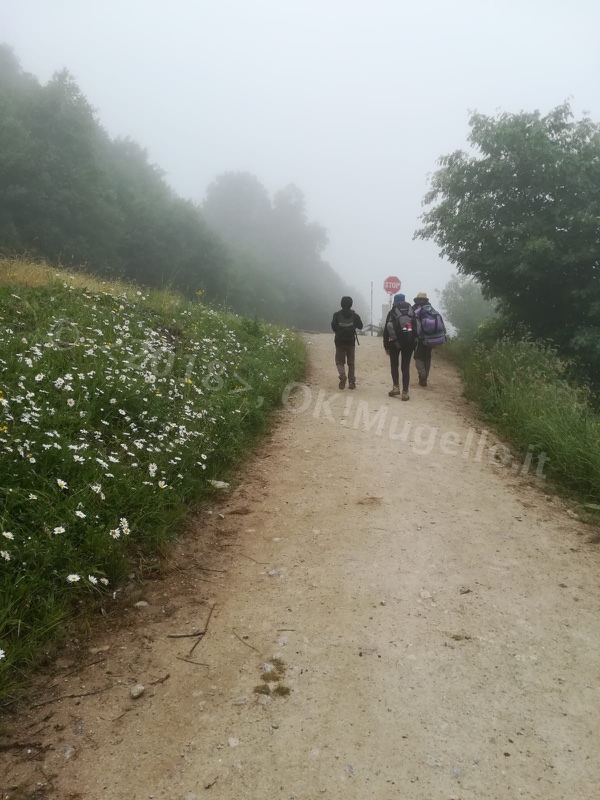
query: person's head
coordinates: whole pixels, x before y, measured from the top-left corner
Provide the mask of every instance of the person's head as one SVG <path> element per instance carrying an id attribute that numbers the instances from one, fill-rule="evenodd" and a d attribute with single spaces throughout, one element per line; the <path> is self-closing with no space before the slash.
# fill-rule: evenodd
<path id="1" fill-rule="evenodd" d="M 405 294 L 401 293 L 399 293 L 394 296 L 393 301 L 393 305 L 397 305 L 406 301 Z"/>
<path id="2" fill-rule="evenodd" d="M 414 303 L 418 305 L 426 305 L 430 302 L 426 292 L 419 292 L 415 298 L 414 299 Z"/>
<path id="3" fill-rule="evenodd" d="M 348 296 L 344 296 L 341 300 L 341 308 L 345 310 L 350 310 L 353 304 L 353 300 L 352 297 Z"/>

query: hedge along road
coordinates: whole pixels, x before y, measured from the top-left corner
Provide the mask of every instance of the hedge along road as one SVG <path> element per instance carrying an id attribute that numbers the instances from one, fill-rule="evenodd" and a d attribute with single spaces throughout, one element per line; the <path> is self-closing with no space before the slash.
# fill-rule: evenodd
<path id="1" fill-rule="evenodd" d="M 125 594 L 126 625 L 99 631 L 84 662 L 98 662 L 72 674 L 68 653 L 59 664 L 64 671 L 40 700 L 101 690 L 101 694 L 56 701 L 29 712 L 23 723 L 37 726 L 51 712 L 55 713 L 35 739 L 39 749 L 4 752 L 7 787 L 26 784 L 53 798 L 116 799 L 270 798 L 312 800 L 319 797 L 433 800 L 499 798 L 554 800 L 596 798 L 599 784 L 598 745 L 599 558 L 589 531 L 544 494 L 543 478 L 523 478 L 521 465 L 499 467 L 506 454 L 474 427 L 455 370 L 435 357 L 429 388 L 412 387 L 410 403 L 388 397 L 389 371 L 380 339 L 363 338 L 357 353 L 358 390 L 338 392 L 331 335 L 307 336 L 312 356 L 308 384 L 292 393 L 271 438 L 242 473 L 237 487 L 198 521 L 190 535 L 176 548 L 167 576 Z M 134 701 L 129 690 L 139 682 L 146 690 Z M 211 616 L 205 637 L 178 636 L 202 631 Z"/>

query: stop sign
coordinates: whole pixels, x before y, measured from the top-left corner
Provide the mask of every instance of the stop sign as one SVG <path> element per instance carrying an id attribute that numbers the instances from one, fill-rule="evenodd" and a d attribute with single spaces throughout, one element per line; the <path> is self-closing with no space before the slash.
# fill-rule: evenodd
<path id="1" fill-rule="evenodd" d="M 401 287 L 401 282 L 399 278 L 395 276 L 389 276 L 384 282 L 384 292 L 391 294 L 395 294 L 399 292 Z"/>

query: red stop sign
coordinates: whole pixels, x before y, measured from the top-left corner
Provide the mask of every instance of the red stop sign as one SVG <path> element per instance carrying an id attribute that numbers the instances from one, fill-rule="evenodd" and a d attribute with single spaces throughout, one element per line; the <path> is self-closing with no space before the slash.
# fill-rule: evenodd
<path id="1" fill-rule="evenodd" d="M 384 292 L 391 294 L 395 294 L 399 292 L 401 287 L 401 282 L 399 278 L 395 276 L 389 276 L 384 282 Z"/>

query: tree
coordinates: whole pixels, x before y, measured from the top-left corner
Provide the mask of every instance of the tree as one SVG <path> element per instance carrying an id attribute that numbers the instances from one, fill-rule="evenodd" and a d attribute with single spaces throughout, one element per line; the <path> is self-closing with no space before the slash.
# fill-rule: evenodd
<path id="1" fill-rule="evenodd" d="M 332 308 L 347 291 L 338 275 L 321 257 L 328 240 L 324 227 L 308 222 L 302 190 L 291 184 L 271 198 L 255 176 L 237 171 L 218 176 L 209 188 L 203 208 L 178 196 L 166 182 L 162 169 L 149 162 L 147 151 L 129 139 L 112 139 L 101 126 L 91 105 L 66 69 L 55 74 L 45 86 L 23 71 L 9 47 L 0 46 L 0 255 L 23 252 L 74 268 L 81 266 L 103 276 L 129 278 L 150 286 L 170 286 L 192 296 L 202 289 L 209 300 L 222 303 L 236 311 L 303 328 L 327 329 Z"/>
<path id="2" fill-rule="evenodd" d="M 568 103 L 543 116 L 538 112 L 487 116 L 475 113 L 471 116 L 469 142 L 476 154 L 459 151 L 440 159 L 440 168 L 434 175 L 424 204 L 436 204 L 422 215 L 423 225 L 415 237 L 434 240 L 460 273 L 476 278 L 487 295 L 498 298 L 500 310 L 527 325 L 534 335 L 553 339 L 565 352 L 577 355 L 591 373 L 600 378 L 600 156 L 600 127 L 587 118 L 575 121 Z"/>
<path id="3" fill-rule="evenodd" d="M 25 252 L 74 267 L 83 266 L 97 273 L 134 279 L 150 285 L 170 285 L 191 295 L 202 288 L 210 299 L 223 299 L 229 282 L 230 258 L 221 240 L 209 229 L 196 205 L 177 196 L 166 183 L 163 172 L 148 161 L 147 152 L 129 139 L 112 140 L 101 127 L 90 104 L 67 71 L 57 72 L 45 86 L 22 71 L 10 48 L 0 46 L 0 253 Z"/>
<path id="4" fill-rule="evenodd" d="M 479 326 L 495 314 L 495 308 L 493 302 L 484 297 L 480 284 L 474 279 L 459 275 L 454 275 L 448 282 L 441 293 L 441 306 L 446 318 L 462 337 L 475 333 Z"/>
<path id="5" fill-rule="evenodd" d="M 24 73 L 18 60 L 12 48 L 5 44 L 0 43 L 0 89 L 20 87 L 26 82 L 36 84 L 35 78 L 28 74 Z"/>
<path id="6" fill-rule="evenodd" d="M 291 184 L 275 193 L 272 200 L 266 190 L 254 175 L 243 172 L 220 174 L 209 187 L 202 209 L 207 220 L 223 238 L 233 254 L 233 271 L 236 277 L 237 290 L 226 295 L 227 302 L 240 312 L 259 315 L 269 320 L 302 328 L 328 330 L 332 309 L 348 291 L 339 277 L 323 258 L 323 252 L 328 243 L 327 230 L 317 223 L 308 222 L 304 195 L 298 187 Z"/>
<path id="7" fill-rule="evenodd" d="M 218 176 L 208 187 L 202 210 L 207 221 L 215 231 L 225 239 L 241 245 L 256 242 L 257 238 L 264 234 L 271 211 L 271 203 L 267 191 L 253 174 L 242 172 L 228 172 Z"/>

